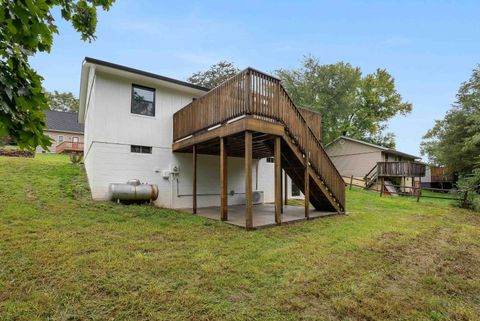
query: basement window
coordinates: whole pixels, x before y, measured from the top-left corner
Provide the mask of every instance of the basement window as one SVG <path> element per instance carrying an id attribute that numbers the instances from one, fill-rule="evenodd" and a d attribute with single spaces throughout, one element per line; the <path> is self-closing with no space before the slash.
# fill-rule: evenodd
<path id="1" fill-rule="evenodd" d="M 131 146 L 131 152 L 134 153 L 152 154 L 152 147 L 148 146 L 132 145 Z"/>
<path id="2" fill-rule="evenodd" d="M 137 85 L 132 85 L 131 113 L 141 115 L 155 117 L 155 89 L 141 86 Z"/>
<path id="3" fill-rule="evenodd" d="M 295 185 L 292 181 L 292 195 L 293 197 L 297 197 L 300 196 L 300 190 L 297 185 Z"/>

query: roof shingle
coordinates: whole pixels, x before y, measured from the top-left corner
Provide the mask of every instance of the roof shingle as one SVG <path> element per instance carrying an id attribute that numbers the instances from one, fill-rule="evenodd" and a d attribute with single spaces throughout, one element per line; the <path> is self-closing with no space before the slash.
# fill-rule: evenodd
<path id="1" fill-rule="evenodd" d="M 67 112 L 55 111 L 47 110 L 49 111 L 45 111 L 47 128 L 50 130 L 63 131 L 79 133 L 84 133 L 84 124 L 80 124 L 78 121 L 78 113 Z"/>

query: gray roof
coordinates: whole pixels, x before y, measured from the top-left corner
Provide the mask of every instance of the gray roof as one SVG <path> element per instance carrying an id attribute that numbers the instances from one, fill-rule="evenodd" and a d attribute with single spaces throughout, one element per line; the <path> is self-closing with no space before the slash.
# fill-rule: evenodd
<path id="1" fill-rule="evenodd" d="M 209 91 L 212 89 L 201 86 L 187 82 L 167 77 L 160 75 L 129 67 L 97 59 L 89 57 L 85 57 L 85 62 L 87 62 L 107 67 L 121 70 L 141 75 L 161 80 L 196 89 L 204 91 Z"/>
<path id="2" fill-rule="evenodd" d="M 44 112 L 46 116 L 46 125 L 49 130 L 61 131 L 70 132 L 80 133 L 84 134 L 84 124 L 80 124 L 78 121 L 78 114 L 76 113 L 69 112 L 53 111 L 49 110 Z"/>
<path id="3" fill-rule="evenodd" d="M 374 144 L 344 136 L 340 136 L 325 146 L 326 147 L 333 144 L 334 143 L 341 139 L 347 140 L 361 144 L 376 148 L 385 152 L 397 155 L 406 157 L 407 158 L 417 159 L 421 159 L 421 157 L 401 152 L 391 148 L 389 148 L 379 145 Z"/>

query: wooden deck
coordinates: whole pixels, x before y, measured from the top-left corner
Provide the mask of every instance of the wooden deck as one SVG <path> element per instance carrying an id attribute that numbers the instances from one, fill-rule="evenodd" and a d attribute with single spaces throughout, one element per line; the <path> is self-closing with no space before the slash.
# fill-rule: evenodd
<path id="1" fill-rule="evenodd" d="M 55 150 L 57 154 L 68 154 L 77 153 L 75 154 L 83 153 L 84 145 L 83 143 L 77 142 L 73 142 L 65 141 L 57 145 Z"/>
<path id="2" fill-rule="evenodd" d="M 432 166 L 430 167 L 431 175 L 431 181 L 432 183 L 453 182 L 455 177 L 454 173 L 448 168 L 444 167 L 436 167 Z"/>
<path id="3" fill-rule="evenodd" d="M 378 176 L 381 177 L 424 177 L 426 172 L 426 165 L 422 163 L 417 162 L 401 161 L 390 161 L 388 162 L 378 162 L 377 165 Z"/>
<path id="4" fill-rule="evenodd" d="M 221 197 L 221 213 L 224 220 L 228 220 L 227 188 L 227 156 L 245 157 L 245 184 L 246 188 L 245 223 L 247 228 L 253 228 L 252 207 L 252 180 L 251 176 L 252 162 L 254 158 L 274 157 L 275 215 L 275 222 L 280 225 L 282 221 L 281 211 L 282 189 L 281 171 L 283 168 L 305 195 L 304 218 L 310 218 L 310 202 L 317 210 L 345 212 L 345 183 L 320 143 L 320 115 L 296 107 L 280 83 L 278 79 L 249 68 L 225 82 L 202 97 L 193 101 L 188 105 L 174 114 L 173 121 L 173 152 L 193 153 L 193 201 L 192 212 L 197 213 L 196 198 L 196 154 L 220 155 Z"/>

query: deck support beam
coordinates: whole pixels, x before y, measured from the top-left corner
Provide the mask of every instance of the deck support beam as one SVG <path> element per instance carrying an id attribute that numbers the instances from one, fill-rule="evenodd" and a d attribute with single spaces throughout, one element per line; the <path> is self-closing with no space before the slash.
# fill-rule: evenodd
<path id="1" fill-rule="evenodd" d="M 278 226 L 281 224 L 282 204 L 282 187 L 281 159 L 281 139 L 278 135 L 274 140 L 274 177 L 275 199 L 275 222 Z"/>
<path id="2" fill-rule="evenodd" d="M 245 135 L 245 186 L 245 197 L 246 201 L 245 210 L 246 229 L 248 230 L 253 229 L 253 222 L 252 209 L 253 205 L 252 194 L 252 138 L 252 132 L 246 130 Z"/>
<path id="3" fill-rule="evenodd" d="M 193 214 L 197 214 L 197 146 L 195 145 L 193 146 L 192 161 L 193 170 L 192 195 L 192 210 Z"/>
<path id="4" fill-rule="evenodd" d="M 226 138 L 222 137 L 220 139 L 220 176 L 221 198 L 221 220 L 224 221 L 228 220 L 228 186 L 227 157 L 227 153 L 226 146 L 225 142 Z"/>
<path id="5" fill-rule="evenodd" d="M 284 169 L 284 182 L 283 180 L 284 188 L 284 205 L 287 206 L 288 204 L 288 176 L 286 171 Z"/>

